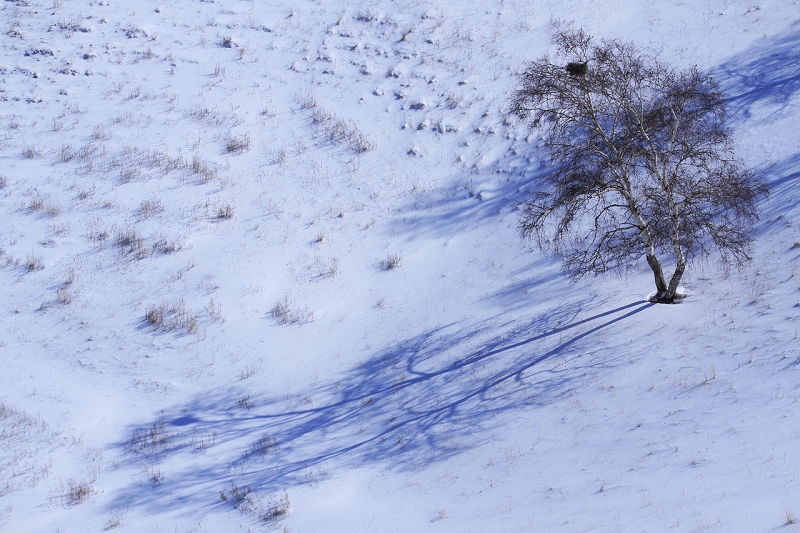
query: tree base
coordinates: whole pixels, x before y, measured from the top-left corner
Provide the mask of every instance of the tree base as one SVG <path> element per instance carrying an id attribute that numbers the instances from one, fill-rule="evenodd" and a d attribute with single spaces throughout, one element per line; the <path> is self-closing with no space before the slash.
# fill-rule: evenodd
<path id="1" fill-rule="evenodd" d="M 676 304 L 681 303 L 682 300 L 686 298 L 686 294 L 677 293 L 670 297 L 670 296 L 665 293 L 657 293 L 647 300 L 653 303 L 664 304 Z"/>

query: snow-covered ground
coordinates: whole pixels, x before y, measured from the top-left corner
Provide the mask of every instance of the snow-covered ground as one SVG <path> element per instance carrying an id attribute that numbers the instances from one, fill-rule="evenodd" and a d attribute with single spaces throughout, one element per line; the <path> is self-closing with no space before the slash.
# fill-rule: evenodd
<path id="1" fill-rule="evenodd" d="M 384 0 L 357 3 L 220 0 L 149 1 L 5 0 L 0 12 L 0 531 L 293 531 L 767 531 L 789 529 L 800 519 L 800 275 L 800 5 L 791 1 L 492 0 L 480 2 Z M 770 182 L 751 264 L 726 270 L 712 258 L 687 272 L 685 302 L 671 307 L 647 303 L 653 282 L 644 263 L 626 277 L 565 282 L 555 259 L 527 248 L 515 231 L 516 203 L 526 197 L 543 164 L 535 135 L 503 114 L 524 62 L 547 53 L 554 26 L 572 23 L 599 36 L 633 41 L 676 65 L 709 68 L 728 92 L 739 153 Z"/>

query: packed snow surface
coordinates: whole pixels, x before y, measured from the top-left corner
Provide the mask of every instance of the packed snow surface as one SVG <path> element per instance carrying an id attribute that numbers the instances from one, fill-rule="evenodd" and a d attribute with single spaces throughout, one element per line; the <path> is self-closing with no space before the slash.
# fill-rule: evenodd
<path id="1" fill-rule="evenodd" d="M 422 2 L 382 0 L 363 2 L 208 0 L 136 1 L 6 0 L 0 8 L 0 530 L 12 532 L 202 532 L 279 530 L 295 532 L 730 531 L 790 530 L 800 518 L 800 275 L 800 6 L 792 1 L 499 0 Z M 516 232 L 517 204 L 531 193 L 547 163 L 536 134 L 505 112 L 525 62 L 554 52 L 549 40 L 556 28 L 569 26 L 650 49 L 678 68 L 696 64 L 712 73 L 727 93 L 737 151 L 770 184 L 771 197 L 763 199 L 752 261 L 739 270 L 710 258 L 689 268 L 680 305 L 649 304 L 653 281 L 645 263 L 633 264 L 625 276 L 565 281 L 555 258 L 525 244 Z"/>

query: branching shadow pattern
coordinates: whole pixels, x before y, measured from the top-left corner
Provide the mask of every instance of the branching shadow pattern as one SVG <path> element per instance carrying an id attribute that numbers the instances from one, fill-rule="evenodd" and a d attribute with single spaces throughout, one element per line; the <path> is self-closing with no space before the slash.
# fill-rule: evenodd
<path id="1" fill-rule="evenodd" d="M 786 113 L 795 113 L 798 108 L 797 98 L 800 93 L 800 23 L 795 23 L 791 30 L 784 34 L 763 40 L 757 45 L 731 59 L 716 69 L 715 74 L 728 97 L 727 101 L 733 127 L 746 128 L 757 112 L 760 122 L 768 124 L 786 117 Z M 796 153 L 780 161 L 772 162 L 758 170 L 771 191 L 769 200 L 765 202 L 762 212 L 763 222 L 758 233 L 769 231 L 775 221 L 788 216 L 797 209 L 800 192 L 800 153 Z"/>
<path id="2" fill-rule="evenodd" d="M 129 435 L 144 436 L 144 446 L 132 447 L 130 438 L 117 444 L 127 463 L 146 469 L 161 468 L 167 470 L 176 454 L 181 454 L 181 471 L 164 473 L 164 481 L 146 491 L 132 490 L 113 503 L 130 505 L 130 493 L 137 492 L 137 501 L 155 513 L 177 495 L 185 502 L 205 506 L 214 501 L 213 495 L 237 482 L 265 494 L 322 479 L 332 470 L 370 466 L 402 471 L 419 470 L 484 443 L 508 418 L 499 415 L 505 412 L 547 405 L 568 395 L 591 375 L 629 362 L 637 356 L 622 349 L 630 340 L 623 322 L 654 305 L 643 300 L 585 317 L 587 304 L 568 304 L 549 311 L 524 324 L 495 321 L 479 328 L 453 324 L 428 332 L 381 351 L 351 370 L 340 380 L 297 395 L 251 395 L 248 406 L 237 405 L 236 397 L 243 391 L 225 390 L 164 411 L 160 419 L 129 430 Z M 153 434 L 165 437 L 159 446 L 149 449 L 146 441 Z"/>
<path id="3" fill-rule="evenodd" d="M 716 69 L 716 74 L 725 92 L 729 95 L 728 100 L 732 117 L 736 120 L 745 121 L 751 118 L 751 111 L 757 105 L 768 104 L 774 106 L 774 113 L 776 117 L 781 115 L 783 108 L 800 89 L 800 27 L 795 25 L 793 30 L 783 35 L 767 39 L 759 45 L 733 58 Z"/>

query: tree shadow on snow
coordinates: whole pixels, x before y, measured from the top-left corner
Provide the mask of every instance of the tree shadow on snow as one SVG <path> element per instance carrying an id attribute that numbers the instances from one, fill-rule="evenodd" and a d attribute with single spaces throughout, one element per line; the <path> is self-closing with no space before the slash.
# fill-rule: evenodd
<path id="1" fill-rule="evenodd" d="M 762 205 L 762 222 L 759 233 L 764 233 L 774 228 L 776 224 L 780 226 L 789 222 L 796 221 L 798 212 L 800 212 L 800 153 L 759 170 L 770 191 L 769 197 Z"/>
<path id="2" fill-rule="evenodd" d="M 400 227 L 404 232 L 417 236 L 429 235 L 447 237 L 463 234 L 466 229 L 491 221 L 496 224 L 496 218 L 515 212 L 519 204 L 530 197 L 537 187 L 538 178 L 547 170 L 547 157 L 538 146 L 524 141 L 510 142 L 504 153 L 493 162 L 481 168 L 458 173 L 448 186 L 415 193 L 412 200 L 400 209 Z M 507 141 L 498 140 L 498 146 Z"/>
<path id="3" fill-rule="evenodd" d="M 567 397 L 574 390 L 585 385 L 587 376 L 627 363 L 638 356 L 625 348 L 637 332 L 624 326 L 625 321 L 655 305 L 644 301 L 637 301 L 580 319 L 591 311 L 586 303 L 566 304 L 543 313 L 526 323 L 486 323 L 481 328 L 456 323 L 435 329 L 380 351 L 345 374 L 340 380 L 293 394 L 254 395 L 231 387 L 219 392 L 202 394 L 189 403 L 165 410 L 160 418 L 128 430 L 128 437 L 117 445 L 127 465 L 163 470 L 164 480 L 144 489 L 138 484 L 118 496 L 113 505 L 142 505 L 149 514 L 173 508 L 177 497 L 183 505 L 210 506 L 223 504 L 218 494 L 233 484 L 249 486 L 255 493 L 270 494 L 285 488 L 316 482 L 341 469 L 369 466 L 399 471 L 416 471 L 485 443 L 509 423 L 505 412 L 536 409 Z"/>
<path id="4" fill-rule="evenodd" d="M 775 107 L 771 116 L 781 117 L 783 108 L 800 89 L 800 23 L 796 23 L 788 33 L 764 40 L 756 46 L 734 57 L 716 69 L 715 73 L 728 97 L 728 103 L 731 116 L 735 120 L 747 121 L 750 117 L 752 108 L 758 105 L 770 105 Z"/>
<path id="5" fill-rule="evenodd" d="M 791 109 L 793 100 L 800 92 L 800 23 L 795 23 L 787 33 L 762 40 L 755 46 L 729 60 L 713 71 L 726 94 L 732 125 L 736 128 L 746 128 L 757 110 L 762 121 L 770 122 L 784 118 Z M 762 205 L 762 223 L 759 228 L 759 233 L 770 231 L 775 223 L 781 223 L 797 209 L 800 198 L 800 152 L 782 160 L 756 169 L 770 189 L 770 197 Z M 785 143 L 783 139 L 776 143 Z"/>

